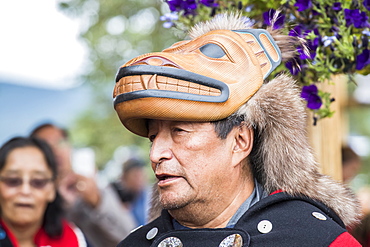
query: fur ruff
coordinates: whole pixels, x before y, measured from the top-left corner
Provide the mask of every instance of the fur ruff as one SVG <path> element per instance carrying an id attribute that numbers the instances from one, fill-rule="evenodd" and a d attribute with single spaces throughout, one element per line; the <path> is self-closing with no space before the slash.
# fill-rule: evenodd
<path id="1" fill-rule="evenodd" d="M 346 225 L 351 225 L 357 222 L 360 212 L 357 200 L 351 190 L 341 183 L 335 181 L 328 176 L 319 173 L 317 164 L 307 138 L 306 129 L 306 114 L 303 101 L 300 96 L 298 88 L 291 77 L 284 75 L 280 75 L 268 83 L 265 83 L 253 97 L 244 105 L 238 110 L 236 114 L 244 116 L 245 122 L 249 127 L 253 127 L 257 131 L 256 135 L 259 139 L 250 158 L 250 163 L 254 170 L 254 174 L 264 187 L 266 191 L 270 193 L 277 190 L 282 190 L 292 195 L 301 195 L 306 196 L 323 203 L 336 212 Z"/>
<path id="2" fill-rule="evenodd" d="M 249 101 L 239 108 L 235 114 L 244 116 L 245 122 L 248 126 L 255 129 L 256 141 L 249 159 L 254 175 L 269 193 L 278 190 L 282 190 L 292 195 L 302 195 L 321 202 L 336 212 L 343 221 L 345 225 L 350 226 L 356 223 L 360 215 L 359 205 L 355 196 L 349 188 L 325 175 L 319 173 L 317 164 L 307 138 L 306 129 L 306 114 L 304 104 L 294 80 L 286 75 L 281 75 L 269 82 L 264 84 Z M 217 16 L 208 22 L 196 25 L 190 32 L 190 37 L 195 38 L 212 30 L 221 29 L 235 30 L 252 28 L 251 22 L 237 14 L 226 14 Z M 296 45 L 304 45 L 304 41 L 296 37 L 282 35 L 281 31 L 268 29 L 278 45 L 285 61 L 294 57 Z M 151 209 L 149 219 L 153 220 L 160 215 L 161 208 L 156 183 L 153 188 Z"/>

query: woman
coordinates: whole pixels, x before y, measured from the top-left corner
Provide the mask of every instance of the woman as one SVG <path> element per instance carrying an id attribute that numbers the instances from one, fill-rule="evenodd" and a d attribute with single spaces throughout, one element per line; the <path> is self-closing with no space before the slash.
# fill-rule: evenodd
<path id="1" fill-rule="evenodd" d="M 63 219 L 62 200 L 56 189 L 55 180 L 57 176 L 57 169 L 55 159 L 49 146 L 40 139 L 17 137 L 10 140 L 0 148 L 0 227 L 0 246 L 25 247 L 45 246 L 56 247 L 78 247 L 87 246 L 85 238 L 79 229 L 74 226 Z"/>

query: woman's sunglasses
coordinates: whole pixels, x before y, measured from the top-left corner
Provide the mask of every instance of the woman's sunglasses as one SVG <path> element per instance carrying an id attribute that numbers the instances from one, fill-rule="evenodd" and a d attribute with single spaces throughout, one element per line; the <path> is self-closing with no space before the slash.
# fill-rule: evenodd
<path id="1" fill-rule="evenodd" d="M 7 186 L 13 188 L 21 186 L 24 183 L 23 178 L 17 177 L 4 177 L 0 176 L 0 181 L 4 183 Z M 43 189 L 47 184 L 53 180 L 54 179 L 48 178 L 32 178 L 34 179 L 30 179 L 29 182 L 30 186 L 36 189 Z"/>

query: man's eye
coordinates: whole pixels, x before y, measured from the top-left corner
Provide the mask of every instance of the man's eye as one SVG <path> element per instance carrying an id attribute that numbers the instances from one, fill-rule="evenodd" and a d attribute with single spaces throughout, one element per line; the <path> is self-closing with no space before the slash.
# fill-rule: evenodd
<path id="1" fill-rule="evenodd" d="M 157 135 L 149 135 L 149 137 L 148 137 L 150 142 L 153 142 L 156 136 Z"/>
<path id="2" fill-rule="evenodd" d="M 186 131 L 180 128 L 174 128 L 174 132 L 179 132 Z"/>
<path id="3" fill-rule="evenodd" d="M 207 56 L 211 58 L 221 58 L 226 55 L 223 49 L 219 46 L 215 44 L 209 43 L 210 44 L 206 44 L 199 48 L 202 53 Z"/>

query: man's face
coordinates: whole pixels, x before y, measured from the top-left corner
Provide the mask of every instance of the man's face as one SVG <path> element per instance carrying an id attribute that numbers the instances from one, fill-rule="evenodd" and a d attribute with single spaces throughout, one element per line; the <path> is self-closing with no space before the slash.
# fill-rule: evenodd
<path id="1" fill-rule="evenodd" d="M 182 208 L 188 206 L 198 206 L 214 204 L 225 202 L 224 198 L 228 198 L 231 189 L 229 185 L 233 175 L 233 147 L 235 143 L 232 133 L 227 138 L 223 140 L 218 137 L 212 124 L 208 122 L 185 122 L 154 120 L 150 120 L 148 128 L 149 130 L 149 138 L 152 142 L 150 156 L 152 167 L 158 180 L 158 188 L 160 196 L 160 201 L 163 207 L 169 210 Z"/>

